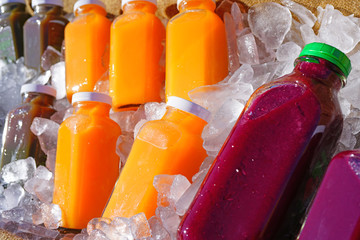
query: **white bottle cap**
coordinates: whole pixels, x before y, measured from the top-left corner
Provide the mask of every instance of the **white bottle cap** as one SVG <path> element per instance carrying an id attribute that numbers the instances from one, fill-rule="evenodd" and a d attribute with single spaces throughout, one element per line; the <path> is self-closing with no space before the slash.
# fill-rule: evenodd
<path id="1" fill-rule="evenodd" d="M 106 7 L 105 3 L 99 0 L 78 0 L 74 5 L 73 11 L 75 12 L 79 7 L 90 4 L 94 4 L 99 6 L 103 8 L 105 11 Z"/>
<path id="2" fill-rule="evenodd" d="M 179 11 L 179 6 L 181 3 L 182 2 L 186 0 L 177 0 L 177 8 Z M 215 3 L 216 3 L 215 0 L 211 0 Z"/>
<path id="3" fill-rule="evenodd" d="M 0 0 L 0 5 L 2 5 L 10 3 L 17 3 L 26 4 L 25 0 Z"/>
<path id="4" fill-rule="evenodd" d="M 181 110 L 195 115 L 207 122 L 209 122 L 211 115 L 210 111 L 209 111 L 206 109 L 197 104 L 182 98 L 174 96 L 170 96 L 172 97 L 168 97 L 167 106 L 170 106 Z"/>
<path id="5" fill-rule="evenodd" d="M 39 93 L 43 93 L 51 96 L 56 97 L 56 89 L 52 87 L 47 85 L 35 84 L 26 84 L 21 87 L 21 94 L 31 92 Z"/>
<path id="6" fill-rule="evenodd" d="M 33 8 L 38 5 L 40 5 L 47 4 L 54 5 L 58 6 L 63 7 L 63 3 L 62 0 L 32 0 L 32 8 Z"/>
<path id="7" fill-rule="evenodd" d="M 123 8 L 123 6 L 127 3 L 137 1 L 144 1 L 152 3 L 156 6 L 157 6 L 157 0 L 122 0 L 121 4 L 121 8 Z"/>
<path id="8" fill-rule="evenodd" d="M 105 103 L 111 106 L 112 104 L 112 99 L 109 95 L 101 93 L 95 92 L 76 92 L 72 97 L 72 104 L 76 103 L 74 102 L 89 101 L 100 102 Z"/>

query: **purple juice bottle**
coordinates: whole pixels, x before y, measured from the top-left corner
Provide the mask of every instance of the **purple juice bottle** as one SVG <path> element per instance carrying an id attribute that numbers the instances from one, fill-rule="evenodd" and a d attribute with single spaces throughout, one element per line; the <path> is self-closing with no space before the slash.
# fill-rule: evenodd
<path id="1" fill-rule="evenodd" d="M 323 180 L 310 209 L 298 240 L 340 240 L 356 240 L 360 239 L 360 150 L 354 150 L 340 153 L 333 158 L 327 170 Z"/>
<path id="2" fill-rule="evenodd" d="M 338 90 L 344 85 L 351 68 L 349 59 L 342 52 L 328 45 L 320 43 L 313 43 L 305 46 L 296 62 L 295 68 L 293 72 L 257 89 L 250 99 L 219 153 L 188 211 L 184 217 L 178 231 L 178 238 L 195 240 L 200 239 L 237 239 L 267 239 L 271 238 L 282 220 L 283 216 L 305 176 L 308 168 L 314 161 L 318 161 L 325 167 L 332 154 L 331 150 L 335 145 L 341 133 L 342 127 L 342 116 L 337 97 Z"/>

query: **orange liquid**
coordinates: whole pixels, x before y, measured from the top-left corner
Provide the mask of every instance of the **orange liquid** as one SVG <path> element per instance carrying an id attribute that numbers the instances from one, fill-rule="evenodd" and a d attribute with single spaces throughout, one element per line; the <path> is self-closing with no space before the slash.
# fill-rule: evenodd
<path id="1" fill-rule="evenodd" d="M 224 79 L 228 74 L 228 58 L 226 37 L 224 24 L 220 18 L 214 13 L 215 5 L 211 0 L 189 0 L 180 4 L 180 13 L 172 18 L 169 22 L 167 27 L 166 44 L 166 97 L 173 96 L 184 98 L 189 100 L 188 92 L 193 89 L 200 86 L 214 84 Z"/>
<path id="2" fill-rule="evenodd" d="M 95 102 L 82 102 L 75 104 L 75 107 L 80 107 L 77 112 L 62 123 L 59 129 L 55 173 L 53 203 L 60 205 L 62 212 L 62 227 L 68 228 L 79 229 L 85 228 L 90 219 L 100 217 L 108 199 L 111 194 L 112 189 L 119 175 L 119 158 L 115 153 L 117 139 L 121 133 L 119 126 L 109 118 L 110 105 Z"/>
<path id="3" fill-rule="evenodd" d="M 108 69 L 109 59 L 109 54 L 110 32 L 111 21 L 106 18 L 106 11 L 100 6 L 93 4 L 90 4 L 79 7 L 75 13 L 76 18 L 65 27 L 65 53 L 66 75 L 66 83 L 67 97 L 70 102 L 74 93 L 79 92 L 89 92 L 93 90 L 95 84 Z"/>
<path id="4" fill-rule="evenodd" d="M 165 28 L 159 19 L 154 14 L 157 8 L 154 4 L 144 1 L 137 1 L 128 3 L 124 5 L 124 14 L 118 17 L 113 23 L 111 28 L 110 59 L 110 95 L 113 100 L 113 107 L 115 111 L 121 109 L 137 106 L 144 103 L 152 101 L 161 102 L 160 93 L 165 78 L 164 67 L 160 66 L 160 61 L 163 50 L 163 45 L 165 38 Z"/>
<path id="5" fill-rule="evenodd" d="M 153 180 L 156 175 L 163 174 L 181 174 L 185 176 L 189 179 L 198 171 L 202 162 L 207 155 L 202 146 L 203 142 L 201 138 L 201 133 L 206 122 L 196 116 L 174 108 L 169 108 L 168 112 L 161 120 L 151 121 L 144 125 L 136 138 L 128 158 L 114 189 L 111 197 L 103 214 L 103 217 L 113 218 L 116 217 L 130 217 L 143 211 L 148 219 L 155 214 L 155 210 L 157 206 L 157 192 L 153 185 Z"/>

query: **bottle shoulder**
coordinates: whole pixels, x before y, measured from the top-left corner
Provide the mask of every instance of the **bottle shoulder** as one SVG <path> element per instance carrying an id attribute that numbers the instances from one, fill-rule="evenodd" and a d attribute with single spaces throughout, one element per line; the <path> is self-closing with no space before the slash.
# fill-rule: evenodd
<path id="1" fill-rule="evenodd" d="M 169 21 L 168 25 L 181 23 L 182 21 L 183 23 L 190 22 L 196 22 L 192 24 L 194 24 L 198 23 L 199 25 L 199 21 L 204 22 L 209 22 L 213 24 L 217 24 L 224 25 L 223 21 L 221 20 L 219 16 L 212 11 L 211 11 L 207 9 L 190 9 L 179 13 L 169 20 Z"/>
<path id="2" fill-rule="evenodd" d="M 125 13 L 117 17 L 113 22 L 113 27 L 115 27 L 120 24 L 122 25 L 123 24 L 141 22 L 153 22 L 160 23 L 162 24 L 159 18 L 155 15 L 151 13 L 139 11 L 131 11 L 133 12 Z"/>

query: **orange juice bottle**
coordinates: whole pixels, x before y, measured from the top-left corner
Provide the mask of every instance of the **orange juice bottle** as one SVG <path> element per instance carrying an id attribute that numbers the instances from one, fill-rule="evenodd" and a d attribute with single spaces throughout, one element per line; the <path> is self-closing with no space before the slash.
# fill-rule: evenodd
<path id="1" fill-rule="evenodd" d="M 93 90 L 95 84 L 108 69 L 109 59 L 110 28 L 111 22 L 106 16 L 105 4 L 99 0 L 78 0 L 74 6 L 74 12 L 75 16 L 74 20 L 67 25 L 65 29 L 65 53 L 66 75 L 66 83 L 67 99 L 71 102 L 72 95 L 76 92 L 89 92 Z"/>
<path id="2" fill-rule="evenodd" d="M 120 127 L 113 121 L 109 117 L 109 111 L 111 107 L 111 99 L 108 95 L 92 92 L 80 92 L 75 94 L 72 99 L 75 110 L 73 115 L 65 120 L 61 125 L 58 134 L 58 139 L 54 185 L 53 203 L 58 204 L 62 211 L 62 227 L 74 229 L 81 229 L 86 227 L 89 220 L 96 217 L 100 217 L 117 179 L 119 175 L 119 158 L 116 153 L 116 142 L 121 133 Z"/>
<path id="3" fill-rule="evenodd" d="M 155 210 L 157 206 L 157 192 L 153 185 L 153 180 L 156 175 L 163 174 L 181 174 L 185 176 L 189 179 L 198 171 L 202 162 L 207 155 L 202 146 L 203 142 L 201 135 L 203 129 L 209 118 L 210 114 L 207 110 L 192 102 L 176 97 L 170 97 L 167 104 L 167 112 L 161 120 L 148 121 L 141 129 L 135 140 L 126 163 L 116 184 L 110 199 L 103 213 L 103 217 L 113 218 L 116 217 L 130 217 L 143 211 L 148 219 L 155 214 Z"/>
<path id="4" fill-rule="evenodd" d="M 189 99 L 188 92 L 193 89 L 200 86 L 214 84 L 224 79 L 228 74 L 228 58 L 226 37 L 224 24 L 220 18 L 214 13 L 215 3 L 211 0 L 178 0 L 178 8 L 180 12 L 169 21 L 166 32 L 166 97 L 173 96 Z"/>
<path id="5" fill-rule="evenodd" d="M 141 104 L 152 101 L 157 102 L 161 101 L 160 93 L 165 77 L 164 68 L 160 63 L 165 41 L 165 28 L 162 23 L 155 15 L 157 9 L 156 4 L 156 0 L 122 0 L 123 15 L 115 19 L 111 27 L 110 54 L 110 66 L 109 75 L 110 83 L 110 95 L 113 99 L 113 109 L 116 110 L 135 108 Z"/>

